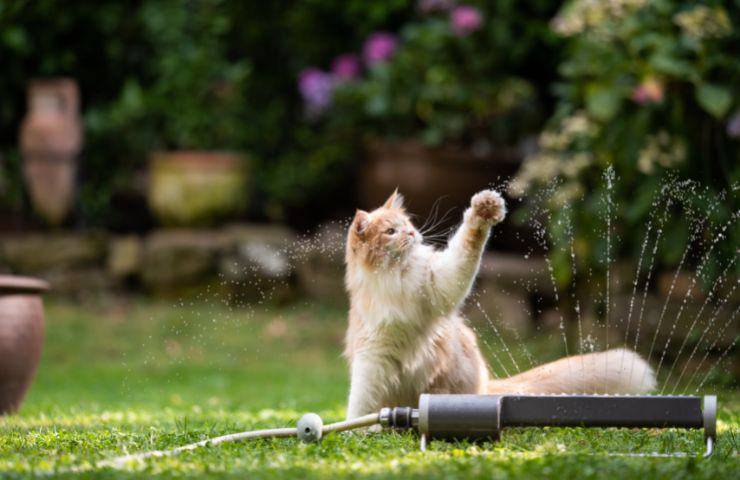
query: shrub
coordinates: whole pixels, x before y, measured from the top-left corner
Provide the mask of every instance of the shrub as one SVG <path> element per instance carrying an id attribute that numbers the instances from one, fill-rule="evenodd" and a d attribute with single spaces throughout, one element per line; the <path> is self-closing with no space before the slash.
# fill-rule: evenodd
<path id="1" fill-rule="evenodd" d="M 514 143 L 535 129 L 542 99 L 534 82 L 526 78 L 531 72 L 524 66 L 537 58 L 537 52 L 545 51 L 550 37 L 546 32 L 543 13 L 549 7 L 547 2 L 521 2 L 516 5 L 508 2 L 475 6 L 448 1 L 422 1 L 417 3 L 418 17 L 403 25 L 397 35 L 389 31 L 378 31 L 367 37 L 359 54 L 348 53 L 334 60 L 331 72 L 324 72 L 314 67 L 305 70 L 299 82 L 306 105 L 307 116 L 312 119 L 326 115 L 353 125 L 362 132 L 385 136 L 418 136 L 431 146 L 445 142 L 483 146 L 504 145 Z M 539 13 L 524 20 L 527 10 Z M 361 75 L 360 58 L 366 71 Z"/>
<path id="2" fill-rule="evenodd" d="M 510 190 L 521 193 L 550 184 L 548 232 L 554 244 L 552 257 L 558 279 L 567 284 L 571 279 L 569 251 L 572 225 L 577 256 L 585 267 L 603 268 L 607 245 L 604 230 L 605 201 L 611 197 L 616 231 L 631 233 L 621 241 L 622 249 L 612 255 L 638 255 L 646 226 L 654 221 L 656 195 L 695 214 L 693 219 L 671 216 L 664 228 L 664 240 L 657 260 L 665 267 L 677 265 L 690 238 L 705 240 L 729 221 L 731 240 L 718 245 L 705 272 L 714 276 L 733 254 L 740 237 L 736 222 L 737 206 L 736 190 L 740 177 L 740 30 L 740 12 L 736 8 L 726 9 L 721 2 L 698 3 L 669 0 L 621 0 L 613 1 L 575 0 L 568 3 L 552 21 L 553 28 L 568 40 L 560 72 L 564 80 L 556 86 L 558 101 L 555 114 L 539 138 L 539 151 L 527 158 Z M 689 194 L 687 184 L 666 183 L 666 177 L 697 180 L 696 194 Z M 607 173 L 616 177 L 614 182 L 604 180 Z M 704 214 L 711 217 L 702 224 Z"/>
<path id="3" fill-rule="evenodd" d="M 336 180 L 337 162 L 350 163 L 352 155 L 311 155 L 325 134 L 304 123 L 294 80 L 298 68 L 307 62 L 329 60 L 344 45 L 358 45 L 361 37 L 381 25 L 394 26 L 411 11 L 410 0 L 386 0 L 368 3 L 363 0 L 323 0 L 319 2 L 233 2 L 210 0 L 183 2 L 149 0 L 101 1 L 88 5 L 69 5 L 61 9 L 56 1 L 4 3 L 0 9 L 0 56 L 5 67 L 0 83 L 4 101 L 0 102 L 0 149 L 3 185 L 0 208 L 22 212 L 22 192 L 17 147 L 17 127 L 25 112 L 25 88 L 29 79 L 40 76 L 70 75 L 80 83 L 86 131 L 80 194 L 80 220 L 86 224 L 117 226 L 119 221 L 113 198 L 134 183 L 134 171 L 143 167 L 149 150 L 167 148 L 247 149 L 256 161 L 254 173 L 259 178 L 261 206 L 277 210 L 322 196 Z M 320 156 L 324 161 L 305 160 Z"/>
<path id="4" fill-rule="evenodd" d="M 116 198 L 134 185 L 135 171 L 142 168 L 149 150 L 167 148 L 225 148 L 245 150 L 253 157 L 258 190 L 255 215 L 266 213 L 278 217 L 302 206 L 319 217 L 331 211 L 332 205 L 349 203 L 351 191 L 347 177 L 355 163 L 357 138 L 367 126 L 382 134 L 384 119 L 365 117 L 362 123 L 352 123 L 356 111 L 308 123 L 295 80 L 307 65 L 329 66 L 333 58 L 347 52 L 360 52 L 365 39 L 375 31 L 398 32 L 413 19 L 448 25 L 443 12 L 421 17 L 414 0 L 340 0 L 261 2 L 142 0 L 107 1 L 60 6 L 52 0 L 31 2 L 4 2 L 0 9 L 0 56 L 5 67 L 0 83 L 4 98 L 0 105 L 0 149 L 3 159 L 4 194 L 0 206 L 17 211 L 23 208 L 16 130 L 25 111 L 25 88 L 29 79 L 40 76 L 70 75 L 80 83 L 87 141 L 82 157 L 79 221 L 84 224 L 119 227 L 118 213 L 132 215 L 128 210 L 116 211 Z M 484 41 L 499 46 L 496 56 L 482 55 L 496 60 L 496 82 L 509 76 L 526 78 L 542 99 L 557 57 L 548 46 L 554 37 L 545 28 L 556 2 L 549 0 L 475 2 L 485 21 L 482 29 L 462 39 L 447 33 L 443 41 L 448 45 Z M 439 111 L 423 126 L 416 125 L 418 118 L 405 122 L 418 133 L 426 129 L 428 139 L 457 137 L 460 107 L 444 97 L 433 97 Z M 458 60 L 450 57 L 445 65 L 452 79 L 467 80 L 463 72 L 455 70 Z M 459 26 L 466 31 L 475 27 L 476 19 L 463 9 Z M 432 37 L 437 30 L 418 28 L 419 35 Z M 432 82 L 417 89 L 438 89 Z M 422 80 L 421 70 L 410 70 Z"/>
<path id="5" fill-rule="evenodd" d="M 75 78 L 80 84 L 84 109 L 92 106 L 105 104 L 115 99 L 127 72 L 145 70 L 149 51 L 142 40 L 143 27 L 138 21 L 138 16 L 130 14 L 139 2 L 104 0 L 96 2 L 94 6 L 75 3 L 60 8 L 58 2 L 51 0 L 40 0 L 32 2 L 4 2 L 0 9 L 0 55 L 3 65 L 3 73 L 0 77 L 1 96 L 0 109 L 0 152 L 5 158 L 3 169 L 8 189 L 0 198 L 0 208 L 18 212 L 23 208 L 23 194 L 17 145 L 19 124 L 26 110 L 26 89 L 28 81 L 34 77 L 69 75 Z M 104 148 L 98 148 L 99 140 L 94 133 L 86 136 L 88 149 L 84 157 L 85 183 L 94 191 L 95 205 L 107 204 L 111 183 L 131 168 L 127 161 L 111 158 L 118 135 L 111 137 Z M 83 209 L 100 211 L 97 207 L 86 204 Z"/>
<path id="6" fill-rule="evenodd" d="M 106 108 L 105 126 L 118 128 L 132 126 L 129 141 L 140 147 L 141 155 L 153 149 L 230 149 L 242 147 L 241 139 L 244 128 L 244 111 L 248 108 L 245 97 L 251 67 L 248 59 L 243 56 L 229 57 L 228 33 L 236 28 L 223 0 L 202 0 L 183 6 L 182 2 L 157 0 L 145 2 L 138 12 L 143 29 L 143 39 L 153 49 L 145 72 L 129 72 L 117 101 Z M 90 116 L 93 120 L 97 112 L 93 111 Z"/>

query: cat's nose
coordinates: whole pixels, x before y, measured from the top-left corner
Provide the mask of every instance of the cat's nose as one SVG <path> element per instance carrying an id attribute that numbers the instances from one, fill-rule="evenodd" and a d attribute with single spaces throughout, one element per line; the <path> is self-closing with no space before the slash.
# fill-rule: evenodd
<path id="1" fill-rule="evenodd" d="M 413 231 L 408 231 L 407 234 L 412 237 L 416 236 L 415 235 L 415 232 Z"/>

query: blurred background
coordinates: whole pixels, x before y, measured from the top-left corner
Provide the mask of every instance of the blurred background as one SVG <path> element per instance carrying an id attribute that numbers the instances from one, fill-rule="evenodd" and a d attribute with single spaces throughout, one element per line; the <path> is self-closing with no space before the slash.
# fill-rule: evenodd
<path id="1" fill-rule="evenodd" d="M 51 358 L 68 359 L 70 331 L 87 332 L 94 355 L 126 352 L 152 334 L 145 311 L 180 321 L 162 322 L 151 355 L 196 360 L 204 331 L 192 326 L 208 316 L 244 326 L 257 308 L 265 322 L 256 324 L 267 341 L 285 341 L 303 317 L 294 310 L 309 307 L 310 322 L 335 318 L 331 348 L 340 349 L 344 296 L 342 284 L 343 229 L 356 208 L 375 208 L 397 186 L 406 196 L 409 209 L 441 238 L 459 219 L 473 192 L 491 186 L 505 191 L 513 212 L 493 237 L 469 315 L 486 335 L 519 339 L 523 359 L 540 359 L 608 345 L 608 336 L 664 356 L 668 366 L 696 347 L 688 362 L 696 365 L 703 354 L 730 362 L 710 373 L 712 380 L 729 384 L 737 380 L 736 344 L 738 215 L 737 189 L 740 178 L 740 10 L 738 1 L 619 0 L 495 0 L 302 0 L 288 1 L 161 0 L 74 2 L 18 1 L 0 3 L 0 273 L 37 276 L 51 282 L 51 310 L 59 320 Z M 647 322 L 635 333 L 636 297 Z M 119 323 L 130 315 L 136 328 L 121 335 Z M 109 319 L 90 331 L 82 317 Z M 183 301 L 199 302 L 197 308 L 183 312 Z M 111 338 L 103 348 L 93 338 Z"/>

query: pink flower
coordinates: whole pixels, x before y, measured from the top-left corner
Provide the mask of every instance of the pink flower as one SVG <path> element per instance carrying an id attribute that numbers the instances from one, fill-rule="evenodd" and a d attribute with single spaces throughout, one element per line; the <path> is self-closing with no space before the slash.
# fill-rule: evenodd
<path id="1" fill-rule="evenodd" d="M 366 64 L 370 66 L 389 60 L 393 55 L 397 47 L 397 39 L 395 35 L 387 32 L 376 32 L 369 36 L 363 46 L 363 57 Z"/>
<path id="2" fill-rule="evenodd" d="M 337 56 L 332 63 L 332 73 L 339 81 L 350 81 L 356 79 L 360 73 L 361 67 L 358 55 L 351 53 L 348 53 Z"/>
<path id="3" fill-rule="evenodd" d="M 298 80 L 298 88 L 304 101 L 306 113 L 309 117 L 318 117 L 331 106 L 333 92 L 335 85 L 332 75 L 319 69 L 314 67 L 309 67 L 300 72 Z"/>
<path id="4" fill-rule="evenodd" d="M 660 103 L 664 97 L 664 86 L 659 80 L 654 77 L 648 77 L 639 85 L 634 89 L 631 96 L 632 100 L 641 105 Z"/>
<path id="5" fill-rule="evenodd" d="M 467 5 L 461 5 L 453 9 L 450 14 L 451 29 L 456 36 L 463 37 L 468 35 L 480 29 L 483 22 L 483 17 L 480 11 L 475 7 Z"/>

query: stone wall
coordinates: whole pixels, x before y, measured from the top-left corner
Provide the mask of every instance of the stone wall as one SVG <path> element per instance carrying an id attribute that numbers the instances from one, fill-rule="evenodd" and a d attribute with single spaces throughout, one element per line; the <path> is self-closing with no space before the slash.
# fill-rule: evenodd
<path id="1" fill-rule="evenodd" d="M 345 306 L 347 301 L 343 285 L 344 228 L 335 224 L 322 227 L 314 235 L 300 236 L 280 225 L 241 224 L 210 230 L 162 229 L 143 236 L 131 235 L 121 236 L 101 231 L 0 234 L 0 272 L 37 276 L 51 281 L 53 293 L 78 297 L 109 292 L 135 292 L 172 298 L 202 295 L 217 292 L 236 303 L 257 302 L 284 302 L 302 297 Z M 582 333 L 591 342 L 603 344 L 606 331 L 603 318 L 591 305 L 584 305 L 577 316 L 568 294 L 559 291 L 560 304 L 556 306 L 553 282 L 544 259 L 497 252 L 486 252 L 474 294 L 464 310 L 471 321 L 484 327 L 492 324 L 504 332 L 513 331 L 522 337 L 534 332 L 559 330 L 562 318 L 570 339 L 578 339 L 577 319 L 580 315 Z M 641 296 L 633 307 L 634 320 L 627 324 L 631 299 L 631 269 L 617 265 L 613 270 L 611 339 L 624 339 L 627 329 L 629 338 L 636 338 L 637 308 L 644 310 L 638 344 L 646 351 L 654 341 L 657 349 L 666 344 L 677 349 L 687 338 L 690 345 L 698 341 L 710 322 L 705 339 L 716 339 L 715 352 L 733 343 L 738 333 L 738 322 L 733 320 L 740 298 L 735 279 L 727 279 L 715 298 L 706 299 L 687 273 L 679 275 L 673 283 L 673 272 L 656 274 L 656 285 L 646 296 L 643 308 Z M 594 292 L 603 287 L 594 279 Z"/>
<path id="2" fill-rule="evenodd" d="M 111 291 L 134 291 L 165 296 L 184 296 L 214 288 L 232 292 L 237 296 L 253 299 L 267 295 L 266 290 L 274 290 L 279 298 L 295 293 L 295 267 L 290 257 L 295 235 L 286 227 L 270 225 L 236 225 L 216 230 L 158 230 L 144 236 L 131 235 L 121 236 L 100 231 L 0 235 L 0 270 L 6 273 L 37 276 L 48 280 L 52 286 L 52 294 L 80 296 Z"/>

